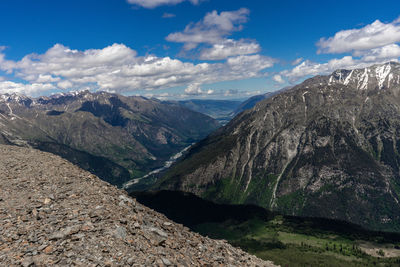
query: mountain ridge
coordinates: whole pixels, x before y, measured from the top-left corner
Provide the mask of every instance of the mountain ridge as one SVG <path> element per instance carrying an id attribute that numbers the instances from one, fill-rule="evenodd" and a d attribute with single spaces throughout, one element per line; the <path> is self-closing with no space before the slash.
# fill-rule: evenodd
<path id="1" fill-rule="evenodd" d="M 252 109 L 240 114 L 224 127 L 218 130 L 193 148 L 185 158 L 171 169 L 158 184 L 159 188 L 187 191 L 217 202 L 255 204 L 276 210 L 289 215 L 314 216 L 345 220 L 378 230 L 400 230 L 399 226 L 396 222 L 400 213 L 400 178 L 399 174 L 400 152 L 400 103 L 399 94 L 400 88 L 397 78 L 400 73 L 400 64 L 391 62 L 383 65 L 376 65 L 369 68 L 351 71 L 337 71 L 330 75 L 313 77 L 294 87 L 259 103 Z M 364 85 L 364 72 L 368 73 L 368 85 Z M 390 73 L 380 71 L 390 68 Z M 385 74 L 374 76 L 377 71 Z"/>
<path id="2" fill-rule="evenodd" d="M 31 146 L 61 155 L 84 168 L 93 172 L 106 180 L 119 185 L 135 177 L 140 177 L 145 173 L 163 165 L 164 161 L 191 143 L 204 137 L 220 125 L 208 116 L 186 109 L 178 105 L 148 99 L 141 97 L 130 97 L 104 92 L 93 93 L 86 91 L 64 94 L 60 94 L 47 97 L 31 98 L 15 94 L 11 95 L 1 95 L 0 100 L 0 134 L 3 143 L 20 145 Z M 110 175 L 107 179 L 107 171 Z"/>

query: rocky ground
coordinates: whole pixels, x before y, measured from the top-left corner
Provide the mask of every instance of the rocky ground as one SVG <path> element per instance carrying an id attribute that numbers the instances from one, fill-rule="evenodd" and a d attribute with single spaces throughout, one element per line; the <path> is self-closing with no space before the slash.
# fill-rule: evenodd
<path id="1" fill-rule="evenodd" d="M 0 266 L 177 266 L 275 266 L 270 262 L 266 262 L 229 245 L 224 241 L 217 241 L 199 235 L 180 225 L 169 220 L 164 216 L 138 203 L 124 192 L 110 185 L 91 174 L 54 155 L 31 149 L 11 146 L 0 146 Z"/>

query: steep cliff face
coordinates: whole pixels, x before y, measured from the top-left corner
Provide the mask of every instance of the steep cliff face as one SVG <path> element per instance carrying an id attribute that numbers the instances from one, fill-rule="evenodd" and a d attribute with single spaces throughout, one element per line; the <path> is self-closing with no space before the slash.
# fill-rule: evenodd
<path id="1" fill-rule="evenodd" d="M 161 166 L 171 156 L 193 142 L 204 137 L 219 126 L 215 120 L 202 114 L 191 111 L 177 104 L 161 102 L 157 100 L 138 97 L 129 97 L 104 92 L 92 93 L 87 91 L 48 97 L 32 98 L 16 95 L 0 95 L 0 143 L 30 146 L 59 155 L 77 164 L 83 168 L 91 171 L 105 180 L 118 185 L 132 178 L 141 176 L 145 173 Z"/>
<path id="2" fill-rule="evenodd" d="M 224 241 L 217 241 L 192 233 L 189 229 L 171 221 L 164 216 L 138 203 L 124 192 L 99 179 L 95 176 L 54 155 L 32 149 L 0 145 L 0 261 L 2 266 L 160 266 L 277 266 L 269 262 L 263 261 L 238 249 L 231 246 Z"/>
<path id="3" fill-rule="evenodd" d="M 332 218 L 344 220 L 375 229 L 400 231 L 400 171 L 400 65 L 394 62 L 362 69 L 354 70 L 338 70 L 331 75 L 314 77 L 291 89 L 259 103 L 251 110 L 243 112 L 224 127 L 194 147 L 184 160 L 174 166 L 159 183 L 159 187 L 188 191 L 215 201 L 237 203 L 252 203 L 288 214 Z"/>

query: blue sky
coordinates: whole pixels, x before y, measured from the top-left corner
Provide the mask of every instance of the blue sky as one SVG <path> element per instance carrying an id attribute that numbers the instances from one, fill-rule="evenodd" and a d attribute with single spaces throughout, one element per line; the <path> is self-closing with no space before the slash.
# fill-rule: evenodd
<path id="1" fill-rule="evenodd" d="M 97 0 L 64 1 L 44 0 L 1 0 L 0 5 L 0 93 L 21 93 L 36 96 L 62 92 L 88 89 L 93 91 L 104 90 L 130 95 L 141 95 L 172 99 L 193 98 L 236 99 L 267 92 L 298 83 L 310 76 L 329 73 L 338 68 L 355 68 L 400 59 L 400 6 L 397 1 L 273 1 L 249 0 L 245 1 L 225 0 Z"/>

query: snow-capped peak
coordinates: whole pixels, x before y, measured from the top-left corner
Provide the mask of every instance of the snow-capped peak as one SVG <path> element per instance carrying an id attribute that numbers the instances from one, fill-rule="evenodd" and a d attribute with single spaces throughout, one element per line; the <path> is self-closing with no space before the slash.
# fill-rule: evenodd
<path id="1" fill-rule="evenodd" d="M 329 76 L 328 81 L 328 85 L 335 84 L 341 84 L 351 86 L 357 88 L 358 90 L 377 89 L 382 89 L 389 88 L 400 85 L 400 64 L 395 62 L 390 62 L 383 64 L 370 66 L 365 68 L 350 70 L 341 69 L 334 72 Z"/>
<path id="2" fill-rule="evenodd" d="M 4 102 L 13 102 L 20 103 L 30 99 L 30 98 L 24 95 L 18 93 L 14 93 L 10 94 L 6 93 L 7 94 L 2 94 L 0 99 Z"/>
<path id="3" fill-rule="evenodd" d="M 376 77 L 378 81 L 379 89 L 381 89 L 383 88 L 383 84 L 386 79 L 390 73 L 391 69 L 391 65 L 389 64 L 386 64 L 376 67 L 375 71 Z"/>

